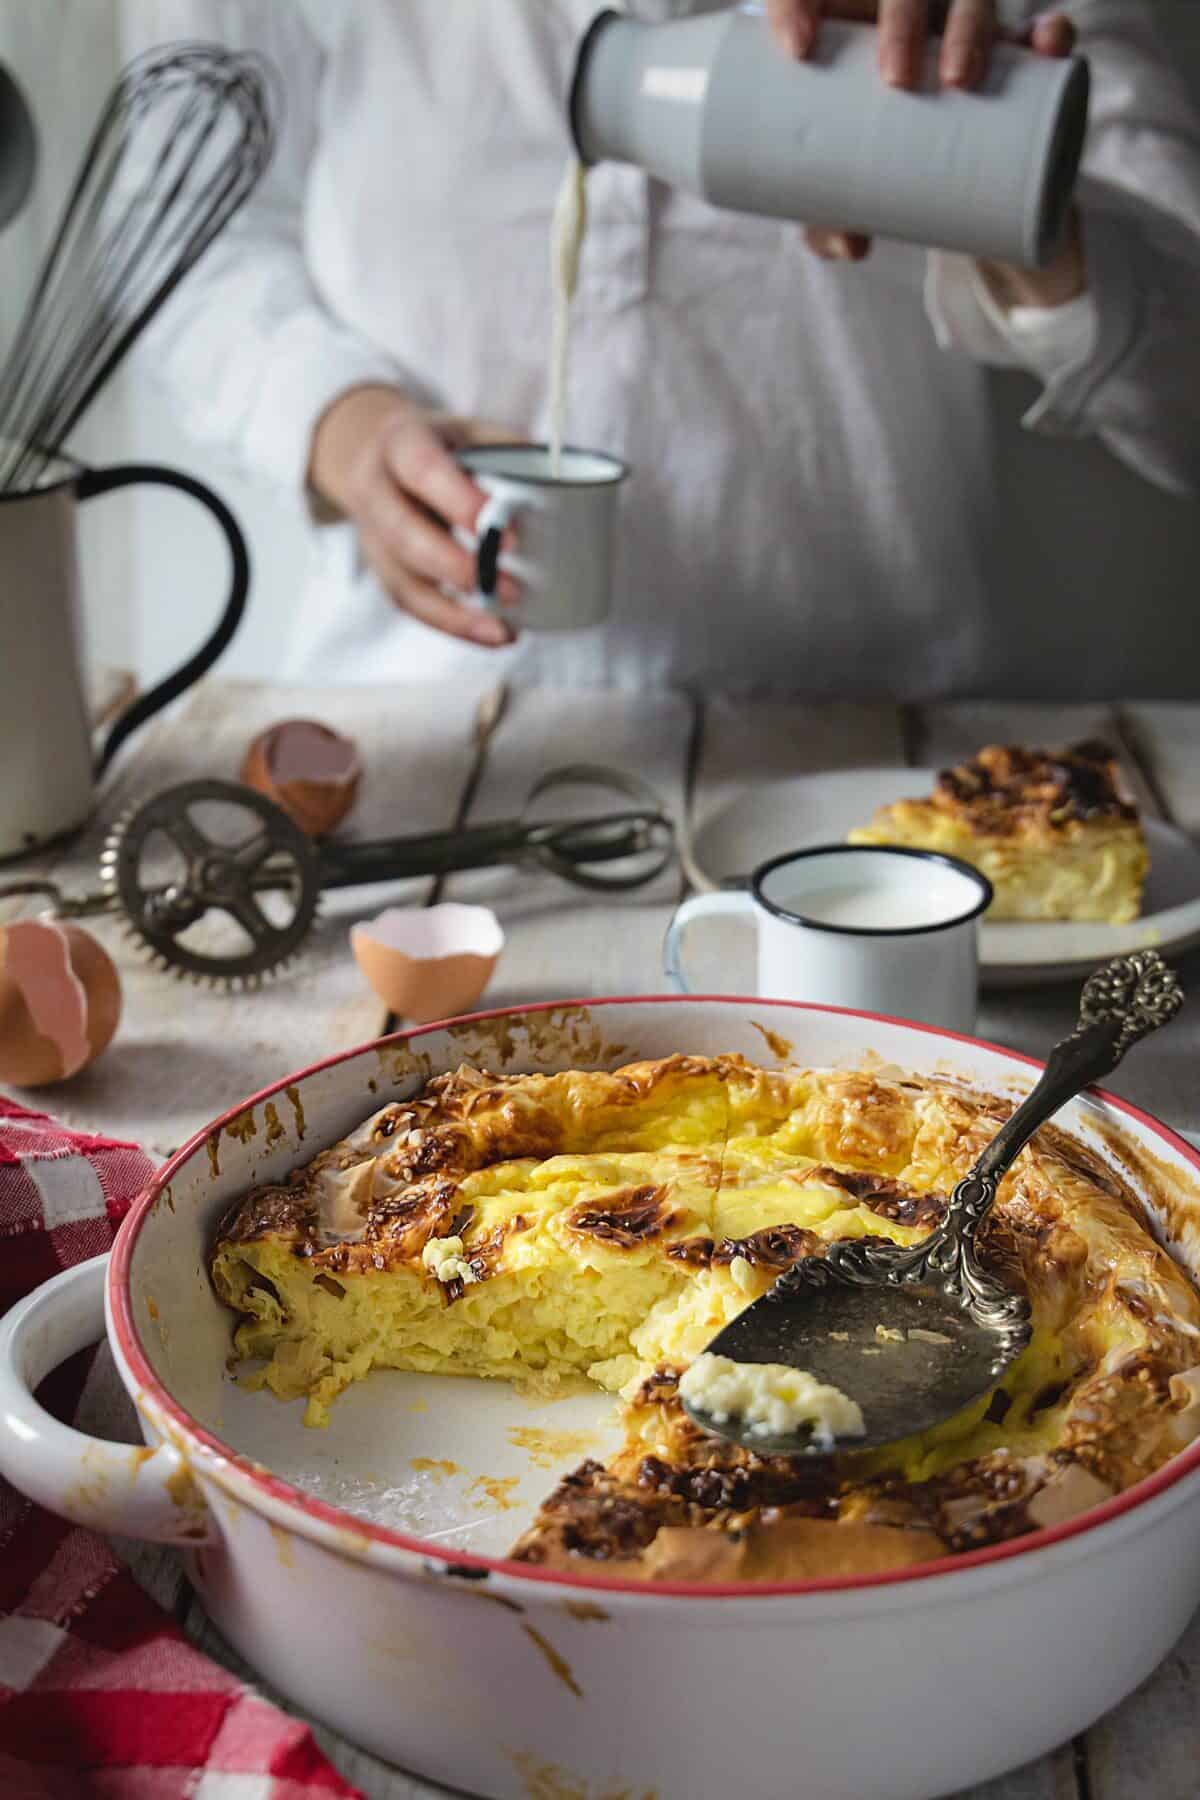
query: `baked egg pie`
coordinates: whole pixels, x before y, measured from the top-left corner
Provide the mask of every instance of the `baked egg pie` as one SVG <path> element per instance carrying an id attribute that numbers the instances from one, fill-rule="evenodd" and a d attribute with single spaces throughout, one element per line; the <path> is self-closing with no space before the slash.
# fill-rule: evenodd
<path id="1" fill-rule="evenodd" d="M 648 1579 L 791 1580 L 895 1568 L 1016 1536 L 1080 1512 L 1149 1474 L 1200 1433 L 1200 1294 L 1155 1237 L 1135 1191 L 1107 1160 L 1054 1127 L 1043 1128 L 1006 1177 L 980 1243 L 985 1264 L 1031 1299 L 1034 1339 L 996 1389 L 940 1427 L 886 1449 L 797 1462 L 760 1456 L 700 1432 L 681 1410 L 677 1383 L 714 1334 L 800 1257 L 820 1256 L 832 1240 L 872 1235 L 913 1244 L 940 1222 L 948 1196 L 1012 1105 L 946 1081 L 877 1073 L 757 1068 L 739 1057 L 676 1057 L 603 1072 L 497 1076 L 469 1067 L 431 1079 L 416 1097 L 391 1103 L 283 1183 L 251 1191 L 223 1220 L 210 1260 L 216 1292 L 237 1314 L 235 1357 L 259 1361 L 241 1380 L 307 1403 L 306 1422 L 320 1426 L 339 1392 L 377 1367 L 492 1377 L 547 1389 L 582 1378 L 622 1396 L 624 1445 L 607 1466 L 586 1461 L 551 1494 L 512 1554 L 530 1564 Z M 904 1355 L 903 1342 L 880 1342 L 878 1356 Z"/>
<path id="2" fill-rule="evenodd" d="M 850 843 L 894 845 L 941 852 L 974 864 L 992 881 L 996 896 L 987 916 L 994 920 L 1060 920 L 1126 923 L 1138 917 L 1149 859 L 1138 810 L 1121 792 L 1115 759 L 1106 745 L 1088 742 L 1057 753 L 1006 746 L 988 746 L 970 760 L 940 773 L 930 797 L 901 800 L 879 809 L 869 825 L 850 831 Z"/>

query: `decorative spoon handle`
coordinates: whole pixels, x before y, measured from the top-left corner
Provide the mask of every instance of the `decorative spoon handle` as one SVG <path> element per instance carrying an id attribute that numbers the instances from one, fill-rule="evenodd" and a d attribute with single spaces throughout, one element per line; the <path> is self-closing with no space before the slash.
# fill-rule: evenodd
<path id="1" fill-rule="evenodd" d="M 1183 994 L 1175 976 L 1153 949 L 1114 960 L 1091 975 L 1082 990 L 1077 1028 L 1052 1050 L 1039 1082 L 995 1136 L 955 1195 L 970 1182 L 990 1178 L 997 1183 L 1037 1130 L 1074 1096 L 1115 1069 L 1134 1044 L 1170 1020 L 1183 1004 Z"/>
<path id="2" fill-rule="evenodd" d="M 976 1318 L 1003 1331 L 1007 1328 L 1025 1330 L 1026 1303 L 984 1272 L 975 1249 L 978 1233 L 994 1202 L 1000 1182 L 1034 1134 L 1076 1095 L 1116 1068 L 1130 1047 L 1173 1017 L 1183 1003 L 1183 994 L 1174 974 L 1155 951 L 1149 950 L 1116 959 L 1093 973 L 1082 989 L 1077 1028 L 1052 1049 L 1038 1083 L 998 1132 L 951 1195 L 944 1222 L 925 1244 L 927 1269 L 940 1277 L 946 1289 L 960 1293 Z"/>

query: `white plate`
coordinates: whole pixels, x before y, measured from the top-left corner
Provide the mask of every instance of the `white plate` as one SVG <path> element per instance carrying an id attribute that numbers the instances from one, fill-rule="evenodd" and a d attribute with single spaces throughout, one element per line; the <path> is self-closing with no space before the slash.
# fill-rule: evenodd
<path id="1" fill-rule="evenodd" d="M 705 819 L 693 835 L 688 871 L 695 885 L 707 889 L 742 878 L 771 856 L 821 843 L 843 841 L 849 830 L 869 821 L 878 807 L 931 792 L 936 772 L 892 767 L 797 777 L 752 788 Z M 1142 917 L 1128 925 L 1057 922 L 984 923 L 981 930 L 981 977 L 988 986 L 1013 986 L 1075 978 L 1109 957 L 1148 947 L 1175 952 L 1200 940 L 1200 852 L 1182 832 L 1152 819 L 1144 821 L 1151 862 Z M 699 987 L 704 961 L 702 949 L 696 974 Z"/>

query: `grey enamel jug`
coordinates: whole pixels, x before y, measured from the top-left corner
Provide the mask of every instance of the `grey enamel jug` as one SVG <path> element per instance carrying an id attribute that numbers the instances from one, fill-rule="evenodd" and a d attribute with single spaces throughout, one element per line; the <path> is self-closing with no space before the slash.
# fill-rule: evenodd
<path id="1" fill-rule="evenodd" d="M 1062 238 L 1084 145 L 1090 88 L 1088 65 L 1082 58 L 1049 59 L 1018 47 L 997 45 L 985 82 L 974 92 L 941 88 L 937 75 L 938 43 L 930 44 L 923 82 L 914 92 L 887 87 L 878 74 L 874 27 L 830 20 L 823 23 L 815 52 L 807 62 L 790 61 L 774 45 L 759 8 L 742 7 L 650 25 L 607 11 L 595 20 L 578 54 L 570 105 L 573 139 L 584 162 L 623 161 L 724 209 L 856 231 L 1031 267 L 1045 264 Z"/>

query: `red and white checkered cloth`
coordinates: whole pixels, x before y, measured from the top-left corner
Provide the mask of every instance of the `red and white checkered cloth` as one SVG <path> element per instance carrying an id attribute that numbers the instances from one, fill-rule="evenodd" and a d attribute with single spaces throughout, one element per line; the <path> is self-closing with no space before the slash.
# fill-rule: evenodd
<path id="1" fill-rule="evenodd" d="M 280 1712 L 194 1648 L 115 1560 L 105 1540 L 36 1508 L 0 1479 L 0 1795 L 10 1800 L 272 1800 L 363 1799 L 326 1761 L 306 1726 Z M 102 1253 L 153 1167 L 138 1148 L 74 1132 L 0 1097 L 0 1312 L 61 1269 Z M 56 1372 L 41 1396 L 58 1416 L 72 1419 L 95 1351 Z"/>

